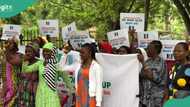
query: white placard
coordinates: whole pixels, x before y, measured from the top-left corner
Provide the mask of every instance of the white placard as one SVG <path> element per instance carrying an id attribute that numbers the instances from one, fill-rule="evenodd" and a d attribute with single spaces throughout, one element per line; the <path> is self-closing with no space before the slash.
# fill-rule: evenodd
<path id="1" fill-rule="evenodd" d="M 138 39 L 138 47 L 143 48 L 147 48 L 148 44 L 152 41 L 155 40 L 159 40 L 158 32 L 156 31 L 149 31 L 145 32 L 138 32 L 138 37 L 137 35 Z"/>
<path id="2" fill-rule="evenodd" d="M 120 30 L 112 31 L 107 33 L 107 35 L 109 42 L 112 46 L 112 47 L 119 48 L 121 46 L 129 46 L 129 42 L 128 31 L 127 29 L 122 29 Z"/>
<path id="3" fill-rule="evenodd" d="M 180 42 L 185 42 L 185 40 L 161 40 L 163 46 L 162 51 L 162 57 L 166 60 L 174 60 L 173 52 L 176 44 Z"/>
<path id="4" fill-rule="evenodd" d="M 17 40 L 18 39 L 19 41 L 19 36 L 21 33 L 21 29 L 22 29 L 20 25 L 6 24 L 8 25 L 4 25 L 3 27 L 3 31 L 1 39 L 6 40 L 13 38 L 13 36 L 15 36 Z"/>
<path id="5" fill-rule="evenodd" d="M 120 13 L 120 29 L 125 29 L 123 28 L 130 29 L 136 29 L 136 32 L 140 32 L 144 31 L 144 25 L 145 17 L 144 13 Z"/>
<path id="6" fill-rule="evenodd" d="M 73 22 L 72 23 L 68 25 L 63 28 L 62 29 L 62 37 L 64 42 L 67 42 L 69 39 L 69 33 L 74 31 L 75 33 L 77 30 L 76 24 L 77 23 Z"/>
<path id="7" fill-rule="evenodd" d="M 91 39 L 89 35 L 89 32 L 83 31 L 77 31 L 79 32 L 75 32 L 69 33 L 70 38 L 70 42 L 73 48 L 76 49 L 80 49 L 83 44 L 87 43 L 91 43 Z"/>
<path id="8" fill-rule="evenodd" d="M 39 23 L 40 34 L 43 36 L 49 35 L 51 37 L 55 37 L 59 36 L 59 27 L 58 20 L 40 20 Z"/>

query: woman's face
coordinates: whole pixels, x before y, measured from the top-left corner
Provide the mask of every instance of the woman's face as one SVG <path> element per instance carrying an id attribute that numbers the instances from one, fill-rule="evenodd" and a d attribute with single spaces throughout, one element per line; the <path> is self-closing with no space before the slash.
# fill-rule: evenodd
<path id="1" fill-rule="evenodd" d="M 118 50 L 118 54 L 122 55 L 127 54 L 128 54 L 127 50 L 124 48 L 119 48 Z"/>
<path id="2" fill-rule="evenodd" d="M 174 53 L 173 51 L 175 60 L 180 61 L 181 60 L 185 60 L 187 58 L 188 52 L 184 49 L 182 45 L 178 44 L 177 44 L 174 49 Z"/>
<path id="3" fill-rule="evenodd" d="M 11 65 L 15 65 L 19 66 L 21 63 L 21 59 L 20 54 L 16 53 L 14 54 L 12 54 L 8 56 L 7 60 Z"/>
<path id="4" fill-rule="evenodd" d="M 50 59 L 52 54 L 52 51 L 48 49 L 43 49 L 43 57 L 46 59 Z"/>
<path id="5" fill-rule="evenodd" d="M 91 54 L 88 48 L 86 47 L 82 47 L 80 51 L 80 55 L 81 59 L 83 62 L 87 60 L 87 59 L 91 57 L 90 54 Z"/>
<path id="6" fill-rule="evenodd" d="M 142 50 L 138 49 L 137 48 L 136 53 L 139 55 L 137 56 L 139 61 L 142 62 L 144 61 L 144 56 L 143 56 L 141 51 Z"/>
<path id="7" fill-rule="evenodd" d="M 115 48 L 112 49 L 112 54 L 117 54 L 118 52 L 119 51 Z"/>
<path id="8" fill-rule="evenodd" d="M 142 54 L 141 50 L 140 49 L 136 49 L 135 52 L 138 54 Z"/>
<path id="9" fill-rule="evenodd" d="M 147 53 L 148 57 L 152 57 L 156 55 L 157 54 L 154 44 L 149 44 L 147 48 Z"/>
<path id="10" fill-rule="evenodd" d="M 31 60 L 35 58 L 35 51 L 30 47 L 26 47 L 25 54 L 25 60 Z"/>

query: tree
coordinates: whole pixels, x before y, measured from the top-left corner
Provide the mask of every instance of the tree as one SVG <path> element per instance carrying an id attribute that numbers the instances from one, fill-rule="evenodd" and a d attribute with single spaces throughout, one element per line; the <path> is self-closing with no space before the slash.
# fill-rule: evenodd
<path id="1" fill-rule="evenodd" d="M 190 1 L 188 0 L 173 0 L 174 3 L 178 9 L 178 10 L 182 17 L 184 21 L 187 31 L 188 35 L 190 35 Z"/>
<path id="2" fill-rule="evenodd" d="M 96 32 L 98 38 L 105 38 L 107 32 L 112 30 L 116 30 L 120 28 L 120 12 L 133 13 L 142 13 L 146 12 L 146 19 L 148 19 L 146 22 L 147 27 L 145 28 L 148 30 L 155 30 L 178 33 L 184 32 L 184 26 L 182 22 L 182 16 L 178 13 L 176 8 L 171 0 L 145 0 L 149 2 L 145 3 L 144 0 L 39 0 L 38 2 L 19 15 L 12 19 L 17 21 L 10 21 L 10 19 L 5 19 L 4 22 L 7 23 L 14 23 L 18 22 L 24 26 L 23 29 L 29 29 L 33 28 L 37 29 L 38 23 L 37 23 L 39 19 L 59 19 L 60 26 L 63 27 L 68 24 L 74 21 L 77 23 L 77 27 L 79 30 L 83 30 L 87 29 L 91 27 L 96 27 L 97 31 Z M 149 5 L 146 3 L 150 3 Z M 186 10 L 187 11 L 188 7 Z"/>
<path id="3" fill-rule="evenodd" d="M 145 29 L 143 30 L 147 31 L 148 25 L 149 14 L 150 6 L 150 0 L 145 0 L 145 7 L 144 5 L 145 9 Z"/>

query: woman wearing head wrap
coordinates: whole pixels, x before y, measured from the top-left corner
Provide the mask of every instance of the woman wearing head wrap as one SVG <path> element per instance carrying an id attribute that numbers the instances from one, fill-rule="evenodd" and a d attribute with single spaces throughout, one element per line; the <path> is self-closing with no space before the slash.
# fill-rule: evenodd
<path id="1" fill-rule="evenodd" d="M 140 63 L 140 69 L 141 69 L 143 64 L 148 58 L 147 54 L 144 48 L 138 48 L 136 51 L 136 52 L 138 55 L 138 59 Z"/>
<path id="2" fill-rule="evenodd" d="M 37 89 L 36 100 L 36 107 L 60 107 L 60 103 L 57 91 L 56 90 L 55 86 L 56 70 L 56 64 L 57 62 L 55 57 L 56 51 L 56 50 L 53 44 L 49 42 L 50 43 L 46 43 L 43 47 L 43 56 L 45 60 L 43 64 L 40 64 L 39 73 L 39 84 Z"/>
<path id="3" fill-rule="evenodd" d="M 144 48 L 137 48 L 136 51 L 137 55 L 138 53 L 138 57 L 140 69 L 140 71 L 139 71 L 140 73 L 143 66 L 143 64 L 148 58 L 147 54 Z M 142 96 L 143 92 L 143 86 L 142 88 L 143 84 L 142 79 L 143 79 L 140 75 L 139 77 L 139 95 Z M 140 107 L 141 107 L 141 105 L 140 103 Z M 141 103 L 143 102 L 139 102 Z"/>

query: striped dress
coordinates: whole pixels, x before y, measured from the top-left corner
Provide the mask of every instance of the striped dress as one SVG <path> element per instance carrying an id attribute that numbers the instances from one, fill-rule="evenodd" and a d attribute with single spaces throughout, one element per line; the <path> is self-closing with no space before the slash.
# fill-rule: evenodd
<path id="1" fill-rule="evenodd" d="M 43 76 L 45 72 L 45 66 L 43 64 L 43 63 L 39 65 L 39 83 L 37 88 L 36 99 L 36 107 L 60 107 L 60 102 L 59 97 L 57 91 L 53 91 L 47 84 L 45 78 Z"/>

